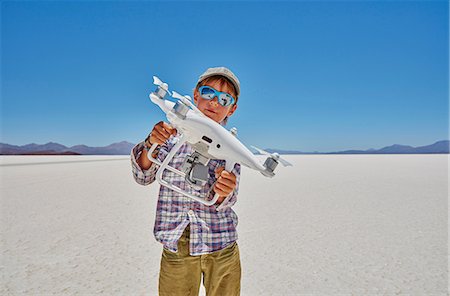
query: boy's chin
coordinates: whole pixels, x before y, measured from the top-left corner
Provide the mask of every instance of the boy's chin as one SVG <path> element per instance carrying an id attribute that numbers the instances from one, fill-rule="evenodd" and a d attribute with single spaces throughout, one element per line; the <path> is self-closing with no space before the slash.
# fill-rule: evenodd
<path id="1" fill-rule="evenodd" d="M 208 116 L 208 115 L 206 116 L 218 123 L 220 123 L 220 121 L 219 121 L 215 118 L 212 116 Z"/>

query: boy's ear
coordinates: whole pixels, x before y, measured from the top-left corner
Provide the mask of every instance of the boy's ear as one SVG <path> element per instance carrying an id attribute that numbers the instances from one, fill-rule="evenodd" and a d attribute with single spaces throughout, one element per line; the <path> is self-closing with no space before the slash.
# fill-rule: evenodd
<path id="1" fill-rule="evenodd" d="M 194 102 L 197 106 L 198 97 L 198 93 L 195 89 L 194 91 Z"/>
<path id="2" fill-rule="evenodd" d="M 234 104 L 230 109 L 227 114 L 228 117 L 232 115 L 235 111 L 237 108 L 237 104 Z"/>

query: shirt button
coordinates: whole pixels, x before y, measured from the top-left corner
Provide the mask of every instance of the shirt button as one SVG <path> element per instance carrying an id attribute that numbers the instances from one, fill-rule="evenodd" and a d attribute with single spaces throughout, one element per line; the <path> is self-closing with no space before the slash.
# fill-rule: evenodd
<path id="1" fill-rule="evenodd" d="M 193 215 L 194 213 L 194 211 L 193 210 L 189 210 L 188 213 L 189 215 Z"/>

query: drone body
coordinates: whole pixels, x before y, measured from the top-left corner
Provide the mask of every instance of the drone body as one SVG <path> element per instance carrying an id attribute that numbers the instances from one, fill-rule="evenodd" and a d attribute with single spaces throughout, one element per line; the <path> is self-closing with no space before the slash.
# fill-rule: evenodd
<path id="1" fill-rule="evenodd" d="M 185 177 L 186 181 L 196 189 L 200 189 L 206 182 L 208 178 L 208 172 L 206 166 L 210 159 L 221 159 L 225 160 L 225 170 L 231 171 L 236 163 L 239 163 L 253 169 L 261 172 L 265 177 L 273 177 L 275 169 L 279 161 L 284 165 L 292 165 L 278 156 L 278 154 L 270 154 L 255 147 L 259 152 L 270 155 L 262 165 L 258 158 L 243 144 L 236 138 L 236 129 L 227 130 L 221 125 L 205 115 L 192 103 L 189 96 L 182 96 L 173 91 L 172 96 L 177 99 L 179 99 L 176 103 L 166 100 L 165 97 L 169 92 L 168 85 L 154 76 L 154 83 L 158 86 L 157 90 L 149 95 L 151 101 L 159 106 L 166 114 L 167 118 L 171 125 L 179 131 L 180 135 L 178 141 L 163 161 L 163 163 L 153 158 L 151 154 L 158 144 L 154 144 L 147 155 L 151 161 L 160 165 L 157 175 L 157 179 L 160 184 L 196 200 L 206 205 L 211 205 L 215 203 L 219 196 L 216 194 L 213 199 L 209 201 L 202 197 L 191 194 L 172 184 L 166 181 L 162 177 L 162 173 L 166 169 Z M 194 151 L 184 162 L 182 172 L 168 165 L 170 161 L 183 144 L 187 142 L 192 146 Z"/>

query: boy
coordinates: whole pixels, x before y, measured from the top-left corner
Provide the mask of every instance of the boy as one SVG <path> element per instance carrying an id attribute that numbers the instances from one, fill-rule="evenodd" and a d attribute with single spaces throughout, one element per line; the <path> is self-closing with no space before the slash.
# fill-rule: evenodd
<path id="1" fill-rule="evenodd" d="M 154 230 L 155 239 L 163 244 L 159 278 L 159 295 L 198 295 L 200 283 L 203 274 L 203 282 L 207 295 L 240 295 L 240 287 L 241 269 L 236 228 L 239 219 L 231 207 L 236 203 L 241 166 L 237 163 L 231 173 L 224 170 L 225 160 L 212 159 L 209 163 L 209 181 L 199 192 L 210 199 L 217 193 L 220 197 L 213 206 L 207 206 L 163 186 L 160 187 Z M 200 77 L 194 92 L 194 102 L 205 115 L 224 126 L 237 107 L 237 102 L 240 92 L 240 83 L 237 77 L 228 69 L 224 67 L 208 68 Z M 142 185 L 148 185 L 154 182 L 159 165 L 150 161 L 146 153 L 155 142 L 159 144 L 152 156 L 162 161 L 172 148 L 179 134 L 176 130 L 164 122 L 158 122 L 146 140 L 136 145 L 131 152 L 132 171 L 135 181 Z M 183 178 L 166 169 L 162 177 L 183 189 L 192 192 L 196 190 L 187 184 Z M 185 158 L 192 153 L 192 149 L 186 142 L 180 149 L 168 165 L 180 168 Z"/>

